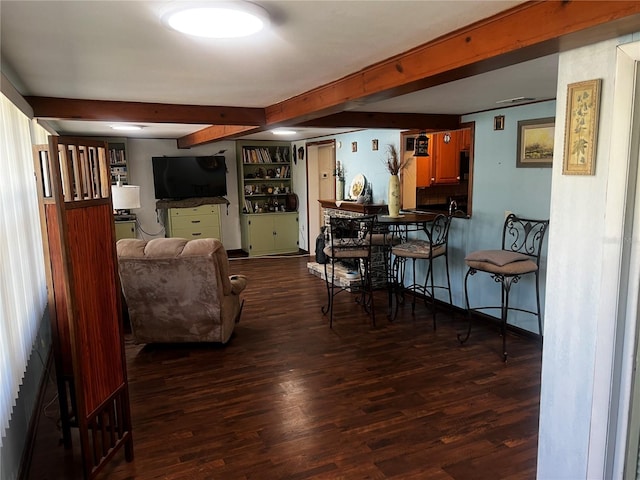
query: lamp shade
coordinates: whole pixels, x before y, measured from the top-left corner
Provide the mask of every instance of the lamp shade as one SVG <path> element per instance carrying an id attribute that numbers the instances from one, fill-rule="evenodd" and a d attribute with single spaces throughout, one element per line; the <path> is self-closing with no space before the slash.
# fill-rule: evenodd
<path id="1" fill-rule="evenodd" d="M 428 151 L 429 137 L 426 136 L 425 132 L 421 132 L 415 141 L 414 157 L 428 157 L 429 155 Z"/>
<path id="2" fill-rule="evenodd" d="M 112 201 L 114 210 L 127 210 L 141 207 L 140 202 L 140 187 L 131 185 L 112 185 Z"/>

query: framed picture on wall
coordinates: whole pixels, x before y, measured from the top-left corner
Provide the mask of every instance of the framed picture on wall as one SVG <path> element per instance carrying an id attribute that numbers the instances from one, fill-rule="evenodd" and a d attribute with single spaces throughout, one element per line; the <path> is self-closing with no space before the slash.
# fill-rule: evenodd
<path id="1" fill-rule="evenodd" d="M 555 118 L 553 117 L 536 119 L 519 121 L 518 125 L 517 148 L 517 157 L 516 168 L 530 168 L 552 167 L 554 144 Z"/>
<path id="2" fill-rule="evenodd" d="M 595 158 L 599 110 L 601 79 L 596 79 L 570 84 L 568 86 L 567 96 L 563 174 L 568 175 L 595 175 Z"/>
<path id="3" fill-rule="evenodd" d="M 413 137 L 406 137 L 406 141 L 405 150 L 408 151 L 414 151 L 415 145 L 415 138 Z"/>

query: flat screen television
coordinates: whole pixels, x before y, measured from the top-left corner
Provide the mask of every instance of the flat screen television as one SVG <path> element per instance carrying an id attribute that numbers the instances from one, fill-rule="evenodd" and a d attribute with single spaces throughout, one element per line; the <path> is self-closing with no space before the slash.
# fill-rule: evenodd
<path id="1" fill-rule="evenodd" d="M 155 195 L 155 199 L 180 199 L 200 197 L 212 197 L 223 196 L 227 195 L 226 178 L 226 165 L 224 156 L 217 155 L 213 156 L 157 157 L 152 157 L 152 161 Z"/>

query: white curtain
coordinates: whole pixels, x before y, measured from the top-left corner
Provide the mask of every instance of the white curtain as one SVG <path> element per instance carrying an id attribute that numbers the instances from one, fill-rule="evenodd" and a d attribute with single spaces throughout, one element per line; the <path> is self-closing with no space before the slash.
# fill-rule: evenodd
<path id="1" fill-rule="evenodd" d="M 3 441 L 37 332 L 47 302 L 46 283 L 36 184 L 32 159 L 31 120 L 0 93 L 0 193 L 0 448 Z M 33 138 L 41 141 L 47 138 L 43 128 L 36 125 Z"/>

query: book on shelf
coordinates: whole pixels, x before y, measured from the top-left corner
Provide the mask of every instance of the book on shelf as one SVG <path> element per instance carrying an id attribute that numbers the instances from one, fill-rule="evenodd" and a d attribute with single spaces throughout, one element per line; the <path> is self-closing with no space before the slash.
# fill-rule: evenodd
<path id="1" fill-rule="evenodd" d="M 265 147 L 243 147 L 242 155 L 243 163 L 283 163 L 283 158 L 278 150 L 275 159 L 273 158 L 269 149 Z"/>
<path id="2" fill-rule="evenodd" d="M 125 154 L 124 150 L 116 149 L 110 149 L 109 151 L 109 155 L 110 163 L 113 164 L 120 164 L 125 163 Z"/>

